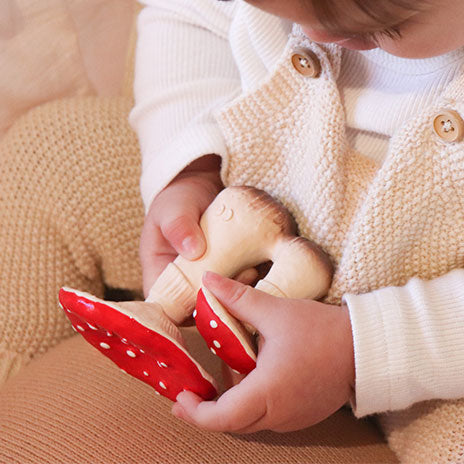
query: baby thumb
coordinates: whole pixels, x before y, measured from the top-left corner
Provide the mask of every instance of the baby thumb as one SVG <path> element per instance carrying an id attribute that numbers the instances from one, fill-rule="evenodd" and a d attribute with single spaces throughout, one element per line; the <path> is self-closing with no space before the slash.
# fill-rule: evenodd
<path id="1" fill-rule="evenodd" d="M 272 313 L 276 305 L 275 304 L 276 297 L 267 294 L 252 287 L 231 279 L 223 277 L 218 274 L 211 272 L 206 272 L 203 276 L 203 284 L 232 315 L 241 321 L 255 327 L 258 331 L 262 333 L 266 331 L 266 322 L 271 320 Z"/>

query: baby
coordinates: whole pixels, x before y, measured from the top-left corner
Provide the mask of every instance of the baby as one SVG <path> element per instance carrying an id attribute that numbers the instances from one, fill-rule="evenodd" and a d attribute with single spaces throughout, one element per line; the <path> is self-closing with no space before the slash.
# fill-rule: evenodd
<path id="1" fill-rule="evenodd" d="M 324 301 L 279 299 L 237 282 L 209 273 L 203 283 L 235 316 L 257 328 L 261 337 L 256 369 L 215 401 L 205 402 L 188 391 L 178 395 L 173 414 L 208 431 L 252 432 L 267 429 L 281 432 L 297 430 L 320 422 L 349 401 L 357 417 L 404 409 L 423 400 L 460 398 L 464 396 L 464 214 L 463 76 L 464 50 L 464 6 L 443 0 L 251 0 L 247 1 L 181 0 L 169 2 L 146 0 L 139 21 L 136 78 L 136 104 L 130 116 L 143 150 L 142 195 L 147 209 L 140 247 L 146 294 L 162 270 L 178 253 L 192 260 L 202 256 L 206 245 L 197 221 L 224 185 L 251 185 L 264 190 L 282 202 L 295 217 L 301 234 L 319 244 L 331 257 L 336 268 L 332 288 Z"/>

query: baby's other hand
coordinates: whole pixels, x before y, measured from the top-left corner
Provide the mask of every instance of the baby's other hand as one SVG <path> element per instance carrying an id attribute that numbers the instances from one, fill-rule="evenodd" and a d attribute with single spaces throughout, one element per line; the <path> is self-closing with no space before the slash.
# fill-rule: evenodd
<path id="1" fill-rule="evenodd" d="M 174 415 L 205 430 L 242 433 L 250 433 L 265 429 L 281 432 L 293 431 L 313 425 L 323 420 L 343 406 L 352 397 L 354 381 L 354 360 L 351 324 L 347 308 L 329 305 L 310 300 L 278 298 L 232 280 L 208 272 L 204 278 L 204 284 L 230 311 L 233 315 L 257 328 L 260 334 L 257 367 L 239 383 L 226 392 L 216 401 L 204 401 L 191 392 L 180 392 L 173 408 Z"/>
<path id="2" fill-rule="evenodd" d="M 206 244 L 204 236 L 199 224 L 199 220 L 201 216 L 223 187 L 219 174 L 220 164 L 220 158 L 215 155 L 207 155 L 195 161 L 184 170 L 164 189 L 155 197 L 146 216 L 140 240 L 140 256 L 142 267 L 144 293 L 146 297 L 149 291 L 163 269 L 180 254 L 188 259 L 199 259 L 205 251 Z"/>

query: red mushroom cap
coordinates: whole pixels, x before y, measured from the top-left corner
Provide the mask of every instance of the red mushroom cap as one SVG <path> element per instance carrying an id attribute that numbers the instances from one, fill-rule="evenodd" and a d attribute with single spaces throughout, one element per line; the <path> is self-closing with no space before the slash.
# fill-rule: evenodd
<path id="1" fill-rule="evenodd" d="M 214 380 L 188 353 L 182 343 L 181 334 L 177 340 L 170 334 L 159 328 L 154 329 L 146 326 L 124 312 L 117 304 L 104 301 L 86 293 L 63 287 L 59 293 L 59 300 L 74 329 L 79 333 L 92 345 L 126 372 L 151 386 L 160 394 L 174 401 L 179 393 L 187 389 L 207 400 L 213 399 L 217 394 Z"/>
<path id="2" fill-rule="evenodd" d="M 240 374 L 247 374 L 253 370 L 256 366 L 256 356 L 252 337 L 238 320 L 231 316 L 218 300 L 204 287 L 198 293 L 196 307 L 194 314 L 197 328 L 212 352 L 218 356 L 230 367 Z"/>

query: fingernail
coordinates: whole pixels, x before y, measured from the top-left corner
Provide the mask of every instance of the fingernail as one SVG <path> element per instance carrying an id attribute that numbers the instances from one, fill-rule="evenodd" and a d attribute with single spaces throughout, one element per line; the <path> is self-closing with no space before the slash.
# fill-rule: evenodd
<path id="1" fill-rule="evenodd" d="M 195 258 L 199 252 L 199 248 L 200 244 L 199 240 L 196 237 L 192 236 L 188 236 L 183 240 L 182 244 L 182 248 L 184 252 L 188 257 Z"/>
<path id="2" fill-rule="evenodd" d="M 203 275 L 203 282 L 209 287 L 217 287 L 223 279 L 221 275 L 211 271 L 205 271 Z"/>

